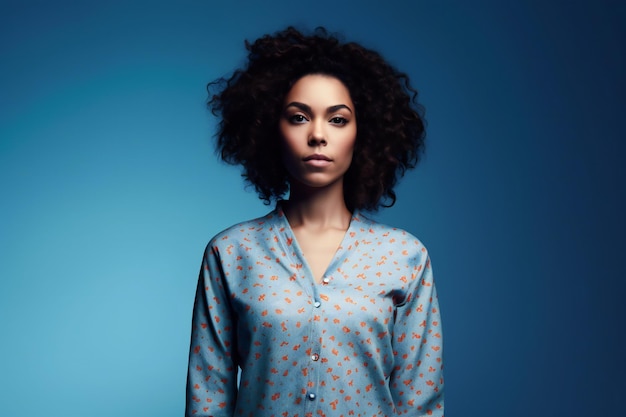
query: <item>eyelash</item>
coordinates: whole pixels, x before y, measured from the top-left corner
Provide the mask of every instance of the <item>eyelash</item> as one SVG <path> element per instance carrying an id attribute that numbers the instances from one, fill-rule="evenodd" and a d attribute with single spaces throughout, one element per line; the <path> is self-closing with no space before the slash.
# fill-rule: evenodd
<path id="1" fill-rule="evenodd" d="M 288 121 L 293 124 L 301 124 L 305 121 L 309 121 L 304 115 L 300 114 L 296 114 L 288 117 Z M 330 118 L 329 122 L 333 124 L 342 126 L 347 124 L 348 120 L 345 118 L 341 116 L 335 116 L 331 118 Z"/>
<path id="2" fill-rule="evenodd" d="M 290 116 L 289 115 L 288 120 L 293 124 L 300 124 L 304 122 L 309 120 L 304 116 L 300 114 L 295 114 Z"/>
<path id="3" fill-rule="evenodd" d="M 336 116 L 330 119 L 330 121 L 334 124 L 342 125 L 342 126 L 348 123 L 348 120 L 345 118 L 340 116 Z"/>

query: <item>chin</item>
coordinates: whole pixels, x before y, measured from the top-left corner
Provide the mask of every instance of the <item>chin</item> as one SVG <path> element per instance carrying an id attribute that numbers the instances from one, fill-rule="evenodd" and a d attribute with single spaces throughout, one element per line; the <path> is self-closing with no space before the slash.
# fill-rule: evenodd
<path id="1" fill-rule="evenodd" d="M 292 183 L 293 185 L 298 186 L 317 189 L 325 188 L 335 186 L 337 185 L 342 186 L 343 177 L 338 178 L 305 178 L 295 179 Z"/>

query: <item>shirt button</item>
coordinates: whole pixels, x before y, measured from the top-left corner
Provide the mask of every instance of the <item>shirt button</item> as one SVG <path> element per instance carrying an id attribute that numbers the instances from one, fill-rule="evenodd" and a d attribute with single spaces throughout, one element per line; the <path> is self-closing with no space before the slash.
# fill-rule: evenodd
<path id="1" fill-rule="evenodd" d="M 326 277 L 324 277 L 322 281 L 324 285 L 325 284 L 328 284 L 330 282 L 330 278 Z"/>
<path id="2" fill-rule="evenodd" d="M 309 393 L 308 395 L 308 399 L 312 401 L 313 400 L 317 397 L 316 396 L 314 393 Z"/>
<path id="3" fill-rule="evenodd" d="M 311 357 L 312 360 L 314 361 L 318 361 L 319 359 L 319 355 L 317 354 L 313 354 Z"/>
<path id="4" fill-rule="evenodd" d="M 317 301 L 315 301 L 314 306 L 315 308 L 319 308 L 321 306 L 321 302 Z"/>

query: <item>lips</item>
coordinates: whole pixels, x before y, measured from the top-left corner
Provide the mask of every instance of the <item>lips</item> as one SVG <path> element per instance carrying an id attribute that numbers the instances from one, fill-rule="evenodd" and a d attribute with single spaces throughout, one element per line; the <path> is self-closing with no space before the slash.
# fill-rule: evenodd
<path id="1" fill-rule="evenodd" d="M 303 161 L 331 161 L 331 158 L 328 157 L 322 154 L 313 154 L 303 158 Z"/>

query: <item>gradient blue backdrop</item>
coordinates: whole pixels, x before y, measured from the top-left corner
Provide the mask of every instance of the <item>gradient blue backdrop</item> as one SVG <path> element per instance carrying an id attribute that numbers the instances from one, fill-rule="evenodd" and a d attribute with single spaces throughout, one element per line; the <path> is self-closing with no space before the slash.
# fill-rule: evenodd
<path id="1" fill-rule="evenodd" d="M 324 25 L 381 52 L 411 76 L 426 107 L 429 125 L 427 154 L 420 167 L 403 180 L 397 205 L 375 217 L 411 231 L 424 241 L 432 255 L 444 318 L 448 416 L 597 416 L 623 413 L 625 297 L 625 141 L 626 7 L 619 1 L 395 1 L 343 1 L 296 2 L 128 1 L 0 1 L 0 416 L 182 416 L 192 301 L 203 247 L 213 234 L 234 223 L 269 211 L 252 192 L 245 192 L 237 169 L 219 163 L 212 150 L 213 123 L 204 107 L 206 82 L 227 73 L 244 60 L 243 41 L 291 24 L 313 27 Z"/>

